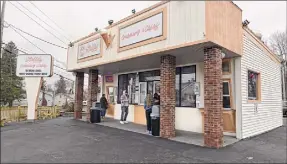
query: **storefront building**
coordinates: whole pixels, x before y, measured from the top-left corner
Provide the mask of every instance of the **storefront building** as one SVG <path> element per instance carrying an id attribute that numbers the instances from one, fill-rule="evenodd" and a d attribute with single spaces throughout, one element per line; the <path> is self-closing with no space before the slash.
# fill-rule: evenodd
<path id="1" fill-rule="evenodd" d="M 281 86 L 280 61 L 248 27 L 242 23 L 242 10 L 230 1 L 163 1 L 110 25 L 103 30 L 97 31 L 76 41 L 69 47 L 67 57 L 67 70 L 76 73 L 75 118 L 81 118 L 83 93 L 84 73 L 89 74 L 89 92 L 88 107 L 97 100 L 97 91 L 98 75 L 103 76 L 101 92 L 107 95 L 110 106 L 107 114 L 112 118 L 119 119 L 121 111 L 120 102 L 120 97 L 124 89 L 128 91 L 130 104 L 129 109 L 128 121 L 140 124 L 146 124 L 143 102 L 147 93 L 160 93 L 160 135 L 164 138 L 170 138 L 176 135 L 175 130 L 181 130 L 195 132 L 204 134 L 204 144 L 209 147 L 221 148 L 223 135 L 230 135 L 240 139 L 254 136 L 282 125 L 282 109 Z"/>

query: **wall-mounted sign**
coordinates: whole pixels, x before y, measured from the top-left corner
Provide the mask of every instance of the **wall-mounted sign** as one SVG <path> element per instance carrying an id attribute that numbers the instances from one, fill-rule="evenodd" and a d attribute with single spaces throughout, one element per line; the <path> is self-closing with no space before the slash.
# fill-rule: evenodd
<path id="1" fill-rule="evenodd" d="M 105 82 L 108 83 L 112 83 L 113 81 L 113 76 L 111 75 L 112 76 L 108 75 L 106 76 L 105 77 Z"/>
<path id="2" fill-rule="evenodd" d="M 51 55 L 47 54 L 40 54 L 36 55 L 30 54 L 22 54 L 24 55 L 19 55 L 17 58 L 17 66 L 16 75 L 20 77 L 47 77 L 52 76 L 53 72 L 53 59 Z"/>
<path id="3" fill-rule="evenodd" d="M 95 38 L 95 39 L 87 41 L 83 43 L 79 44 L 78 49 L 78 60 L 81 59 L 92 56 L 96 55 L 100 55 L 101 51 L 101 39 L 99 38 Z"/>
<path id="4" fill-rule="evenodd" d="M 164 27 L 165 29 L 165 22 L 164 18 L 165 10 L 159 10 L 161 11 L 153 15 L 141 20 L 137 22 L 122 28 L 120 28 L 119 33 L 119 48 L 120 48 L 148 40 L 154 38 L 158 37 L 163 36 L 165 32 Z"/>
<path id="5" fill-rule="evenodd" d="M 196 95 L 200 95 L 200 83 L 199 82 L 195 82 L 194 85 L 194 89 L 193 87 L 194 91 L 195 96 Z"/>

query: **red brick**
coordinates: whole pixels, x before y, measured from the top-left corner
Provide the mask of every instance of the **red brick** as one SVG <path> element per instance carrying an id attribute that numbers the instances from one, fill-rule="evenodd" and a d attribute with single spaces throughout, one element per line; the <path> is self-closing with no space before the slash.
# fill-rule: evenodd
<path id="1" fill-rule="evenodd" d="M 92 107 L 92 103 L 95 102 L 97 102 L 97 98 L 98 84 L 98 70 L 89 70 L 88 88 L 87 107 L 87 121 L 90 122 L 90 108 Z"/>
<path id="2" fill-rule="evenodd" d="M 75 89 L 76 89 L 75 92 L 75 97 L 74 114 L 74 119 L 80 119 L 82 118 L 82 114 L 81 114 L 83 106 L 83 94 L 84 78 L 84 73 L 82 72 L 77 72 L 76 74 Z"/>
<path id="3" fill-rule="evenodd" d="M 222 60 L 221 49 L 216 47 L 212 47 L 210 48 L 205 48 L 204 51 L 204 108 L 204 142 L 205 146 L 213 148 L 218 148 L 222 147 L 223 141 L 223 127 L 222 104 Z"/>
<path id="4" fill-rule="evenodd" d="M 170 138 L 175 137 L 175 108 L 176 100 L 175 93 L 176 95 L 175 86 L 175 82 L 176 58 L 170 55 L 166 55 L 161 57 L 160 81 L 161 85 L 160 90 L 161 95 L 160 104 L 160 136 L 164 138 Z"/>

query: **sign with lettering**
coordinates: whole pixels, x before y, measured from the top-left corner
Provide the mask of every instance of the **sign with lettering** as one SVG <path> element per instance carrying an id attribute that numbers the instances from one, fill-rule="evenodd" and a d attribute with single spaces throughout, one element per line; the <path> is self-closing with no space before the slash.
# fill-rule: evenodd
<path id="1" fill-rule="evenodd" d="M 113 81 L 113 76 L 111 75 L 112 76 L 106 75 L 105 78 L 106 81 L 104 82 L 108 83 L 112 83 Z"/>
<path id="2" fill-rule="evenodd" d="M 160 13 L 145 19 L 133 24 L 128 26 L 121 29 L 120 30 L 119 34 L 120 34 L 119 42 L 119 46 L 120 48 L 123 47 L 137 43 L 143 41 L 157 37 L 162 36 L 163 34 L 163 12 L 160 12 Z"/>
<path id="3" fill-rule="evenodd" d="M 101 51 L 101 40 L 100 38 L 96 38 L 96 39 L 86 42 L 83 43 L 78 46 L 78 59 L 82 59 L 88 57 L 96 55 L 100 55 Z"/>
<path id="4" fill-rule="evenodd" d="M 52 61 L 53 59 L 51 55 L 47 54 L 36 55 L 30 54 L 24 54 L 22 55 L 18 55 L 17 60 L 17 66 L 16 75 L 20 77 L 47 77 L 52 76 L 53 63 Z"/>

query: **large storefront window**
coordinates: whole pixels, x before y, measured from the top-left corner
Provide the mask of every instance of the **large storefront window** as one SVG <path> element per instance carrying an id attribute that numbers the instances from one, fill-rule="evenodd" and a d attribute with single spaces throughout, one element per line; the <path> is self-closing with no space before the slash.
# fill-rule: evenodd
<path id="1" fill-rule="evenodd" d="M 136 91 L 136 74 L 134 73 L 130 74 L 123 74 L 118 76 L 118 88 L 117 103 L 120 103 L 120 98 L 123 93 L 124 89 L 128 93 L 129 103 L 133 104 L 135 103 L 136 95 L 135 97 Z"/>
<path id="2" fill-rule="evenodd" d="M 181 67 L 177 68 L 176 71 L 176 106 L 187 107 L 191 107 L 195 108 L 196 106 L 196 96 L 194 93 L 194 85 L 196 81 L 196 67 L 194 64 L 193 66 Z"/>

